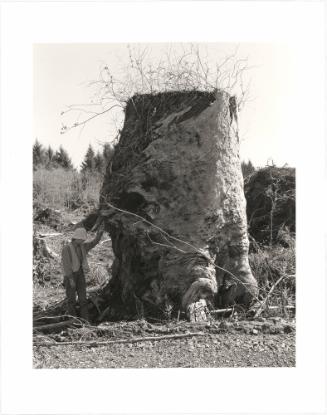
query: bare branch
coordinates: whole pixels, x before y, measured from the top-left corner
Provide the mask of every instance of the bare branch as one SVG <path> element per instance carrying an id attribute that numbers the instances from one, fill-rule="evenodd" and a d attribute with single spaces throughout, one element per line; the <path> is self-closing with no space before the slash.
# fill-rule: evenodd
<path id="1" fill-rule="evenodd" d="M 92 116 L 85 120 L 81 122 L 77 122 L 72 126 L 68 128 L 62 128 L 61 134 L 65 133 L 70 130 L 77 127 L 85 125 L 85 124 L 93 119 L 110 111 L 114 108 L 119 106 L 120 105 L 116 104 L 99 113 L 94 113 L 96 114 Z"/>
<path id="2" fill-rule="evenodd" d="M 53 346 L 76 345 L 95 347 L 97 346 L 115 344 L 131 343 L 153 341 L 170 340 L 193 337 L 198 336 L 203 336 L 206 334 L 202 332 L 194 332 L 192 333 L 174 334 L 170 335 L 156 336 L 136 338 L 121 339 L 117 340 L 105 341 L 86 341 L 54 342 L 35 342 L 33 346 L 44 346 L 49 347 Z"/>
<path id="3" fill-rule="evenodd" d="M 277 286 L 286 276 L 287 275 L 282 275 L 271 288 L 268 293 L 264 300 L 263 301 L 260 306 L 257 310 L 254 316 L 254 317 L 258 317 L 262 313 L 263 309 L 269 298 Z"/>

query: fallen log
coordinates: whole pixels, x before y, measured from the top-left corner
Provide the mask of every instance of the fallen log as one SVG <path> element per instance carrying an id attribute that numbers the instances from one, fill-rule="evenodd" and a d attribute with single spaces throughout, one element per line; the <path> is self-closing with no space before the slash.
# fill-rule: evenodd
<path id="1" fill-rule="evenodd" d="M 33 221 L 42 223 L 47 225 L 56 230 L 60 230 L 61 229 L 63 225 L 63 221 L 61 211 L 50 208 L 46 208 L 44 209 L 40 209 L 35 215 L 33 219 Z"/>
<path id="2" fill-rule="evenodd" d="M 72 345 L 93 346 L 97 346 L 113 344 L 133 343 L 151 341 L 159 341 L 169 339 L 173 339 L 171 340 L 199 336 L 203 336 L 206 334 L 202 332 L 196 332 L 194 333 L 189 333 L 170 335 L 159 336 L 155 336 L 139 338 L 134 338 L 105 341 L 82 341 L 60 342 L 56 342 L 52 343 L 46 342 L 38 342 L 33 345 L 36 346 L 46 346 L 50 347 L 51 346 Z"/>
<path id="3" fill-rule="evenodd" d="M 212 310 L 211 309 L 210 314 L 221 315 L 231 314 L 233 312 L 233 308 L 228 308 L 224 309 Z"/>
<path id="4" fill-rule="evenodd" d="M 232 308 L 226 308 L 224 309 L 210 310 L 210 314 L 217 315 L 215 316 L 223 315 L 223 316 L 227 315 L 232 314 L 233 310 L 236 311 Z M 274 310 L 281 309 L 283 308 L 288 310 L 295 311 L 296 306 L 290 305 L 288 306 L 269 306 L 268 305 L 267 310 Z"/>
<path id="5" fill-rule="evenodd" d="M 268 310 L 274 310 L 279 309 L 283 308 L 281 309 L 286 309 L 290 310 L 295 311 L 296 307 L 295 306 L 291 306 L 292 305 L 288 306 L 270 306 L 269 305 Z"/>
<path id="6" fill-rule="evenodd" d="M 41 310 L 33 311 L 33 320 L 44 317 L 51 317 L 61 315 L 65 315 L 67 300 L 63 299 L 52 305 L 45 308 Z"/>
<path id="7" fill-rule="evenodd" d="M 70 316 L 66 315 L 49 316 L 40 314 L 41 315 L 33 315 L 33 324 L 35 328 L 38 324 L 39 325 L 57 323 L 65 321 L 72 318 Z"/>
<path id="8" fill-rule="evenodd" d="M 33 237 L 34 255 L 38 255 L 42 257 L 51 258 L 58 258 L 59 256 L 58 254 L 49 248 L 46 242 L 42 237 L 35 236 Z"/>
<path id="9" fill-rule="evenodd" d="M 70 319 L 57 323 L 53 323 L 41 325 L 37 325 L 33 327 L 33 331 L 52 332 L 58 330 L 58 329 L 62 330 L 63 328 L 72 327 L 80 327 L 84 324 L 83 323 L 77 319 Z"/>
<path id="10" fill-rule="evenodd" d="M 37 235 L 42 238 L 49 237 L 53 237 L 62 235 L 64 234 L 57 232 L 59 233 L 38 233 Z"/>

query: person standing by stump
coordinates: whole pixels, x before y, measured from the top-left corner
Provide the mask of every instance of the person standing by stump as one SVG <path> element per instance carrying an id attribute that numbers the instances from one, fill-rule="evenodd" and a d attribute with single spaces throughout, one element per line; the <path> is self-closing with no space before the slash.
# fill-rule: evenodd
<path id="1" fill-rule="evenodd" d="M 86 243 L 87 235 L 85 228 L 79 227 L 73 233 L 71 242 L 64 245 L 62 251 L 62 265 L 64 277 L 64 283 L 68 305 L 67 310 L 69 315 L 76 316 L 76 294 L 77 292 L 80 309 L 80 317 L 85 320 L 89 320 L 87 304 L 85 275 L 89 270 L 87 259 L 87 253 L 99 243 L 104 231 L 103 226 L 101 225 L 94 239 Z"/>

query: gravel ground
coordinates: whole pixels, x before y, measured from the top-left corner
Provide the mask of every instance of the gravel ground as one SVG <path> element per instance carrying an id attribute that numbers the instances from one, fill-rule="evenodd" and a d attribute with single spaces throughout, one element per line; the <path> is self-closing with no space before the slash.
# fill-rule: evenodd
<path id="1" fill-rule="evenodd" d="M 151 324 L 143 320 L 128 322 L 104 323 L 96 327 L 68 328 L 58 333 L 47 335 L 37 330 L 34 334 L 34 353 L 33 360 L 34 368 L 126 368 L 221 367 L 295 367 L 295 319 L 263 318 L 252 321 L 247 320 L 241 321 L 226 319 L 214 320 L 204 325 L 182 321 L 156 324 Z M 44 285 L 34 283 L 34 311 L 44 310 L 65 297 L 59 258 L 50 261 L 47 269 L 48 273 Z M 95 248 L 90 256 L 91 272 L 87 282 L 88 288 L 105 282 L 108 277 L 106 265 L 112 262 L 112 253 L 107 241 Z M 127 340 L 152 336 L 178 335 L 200 331 L 202 336 L 194 337 L 132 342 L 101 345 L 97 344 L 102 341 Z M 71 234 L 67 231 L 57 237 L 46 239 L 50 249 L 60 255 L 62 241 Z M 47 225 L 35 224 L 35 230 L 46 233 L 55 232 Z M 87 345 L 57 344 L 58 342 L 87 341 L 92 343 Z M 63 218 L 66 225 L 72 220 L 78 220 L 76 214 Z M 41 345 L 42 342 L 56 343 L 56 346 Z"/>
<path id="2" fill-rule="evenodd" d="M 273 335 L 271 332 L 263 333 L 258 322 L 252 322 L 252 326 L 260 329 L 249 328 L 249 322 L 245 323 L 246 330 L 235 331 L 235 325 L 231 325 L 226 331 L 225 322 L 203 327 L 199 332 L 199 326 L 191 326 L 188 322 L 179 327 L 165 326 L 155 327 L 144 322 L 140 324 L 133 322 L 120 325 L 114 322 L 106 327 L 111 331 L 100 338 L 91 330 L 80 329 L 79 334 L 73 329 L 65 336 L 57 334 L 51 337 L 46 337 L 47 341 L 58 342 L 67 341 L 67 335 L 71 341 L 78 339 L 84 341 L 89 341 L 88 345 L 62 345 L 50 346 L 36 345 L 43 337 L 35 337 L 34 356 L 34 368 L 153 368 L 200 367 L 204 368 L 217 367 L 295 367 L 295 333 L 293 325 L 288 322 L 282 326 L 280 321 L 277 325 L 278 329 Z M 118 343 L 99 345 L 95 342 L 128 339 L 152 336 L 158 336 L 190 333 L 201 332 L 202 336 L 146 341 L 141 341 L 134 343 Z M 151 326 L 151 334 L 145 330 L 140 329 L 141 324 Z M 239 322 L 236 327 L 241 327 Z"/>

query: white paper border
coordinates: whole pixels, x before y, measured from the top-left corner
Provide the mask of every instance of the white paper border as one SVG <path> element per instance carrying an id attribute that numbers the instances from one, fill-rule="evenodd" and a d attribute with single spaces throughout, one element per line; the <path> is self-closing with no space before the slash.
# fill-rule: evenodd
<path id="1" fill-rule="evenodd" d="M 3 3 L 1 10 L 1 105 L 1 158 L 2 219 L 1 242 L 1 360 L 2 412 L 10 414 L 83 413 L 323 413 L 325 408 L 325 297 L 324 234 L 324 142 L 324 63 L 322 38 L 324 27 L 324 4 L 319 2 L 116 2 L 109 3 Z M 89 42 L 135 42 L 179 41 L 210 42 L 283 42 L 298 50 L 299 70 L 303 80 L 294 99 L 294 132 L 298 137 L 299 166 L 297 172 L 297 266 L 298 295 L 297 368 L 109 370 L 32 370 L 31 323 L 32 177 L 31 159 L 32 131 L 32 43 Z"/>

